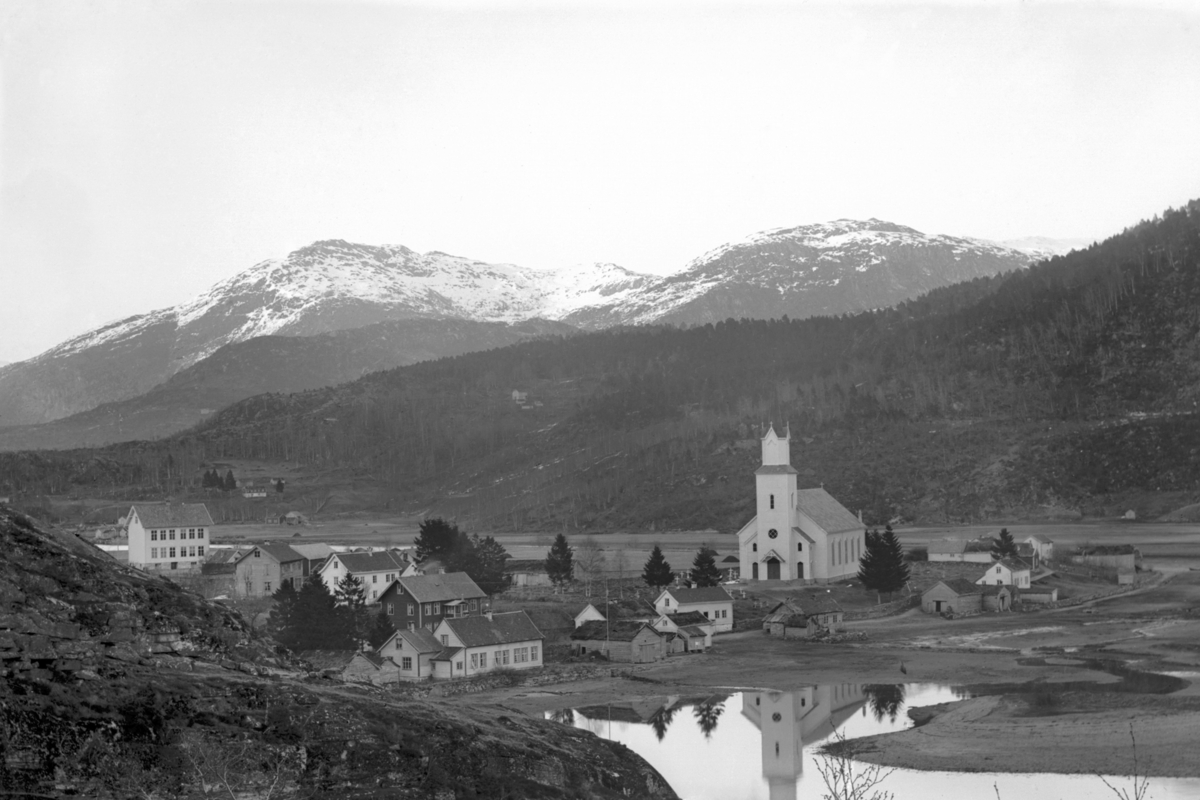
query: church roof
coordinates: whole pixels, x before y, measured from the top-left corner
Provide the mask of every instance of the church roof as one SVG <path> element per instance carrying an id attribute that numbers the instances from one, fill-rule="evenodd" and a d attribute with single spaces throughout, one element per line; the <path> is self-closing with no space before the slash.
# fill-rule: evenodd
<path id="1" fill-rule="evenodd" d="M 797 494 L 797 508 L 809 517 L 827 533 L 835 533 L 862 529 L 866 526 L 847 509 L 822 488 L 798 490 Z"/>

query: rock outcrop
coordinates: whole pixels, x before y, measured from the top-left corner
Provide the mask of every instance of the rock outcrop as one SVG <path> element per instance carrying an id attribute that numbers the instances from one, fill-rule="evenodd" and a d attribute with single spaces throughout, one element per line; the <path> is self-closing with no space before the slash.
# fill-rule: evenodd
<path id="1" fill-rule="evenodd" d="M 658 773 L 624 746 L 549 721 L 525 718 L 482 707 L 465 712 L 318 678 L 272 640 L 257 633 L 237 614 L 166 581 L 123 565 L 71 535 L 42 530 L 29 519 L 0 506 L 0 670 L 0 793 L 52 796 L 189 798 L 205 796 L 387 798 L 533 797 L 556 798 L 676 797 Z"/>

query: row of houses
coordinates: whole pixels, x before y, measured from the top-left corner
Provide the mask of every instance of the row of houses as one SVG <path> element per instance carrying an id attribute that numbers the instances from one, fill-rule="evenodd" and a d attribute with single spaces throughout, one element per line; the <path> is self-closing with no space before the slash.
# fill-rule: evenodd
<path id="1" fill-rule="evenodd" d="M 654 601 L 652 614 L 611 620 L 591 603 L 575 615 L 575 630 L 570 634 L 572 652 L 577 655 L 597 653 L 612 661 L 635 663 L 646 663 L 661 660 L 672 654 L 704 652 L 711 646 L 713 634 L 733 630 L 733 599 L 723 587 L 690 588 L 672 587 L 662 591 Z"/>
<path id="2" fill-rule="evenodd" d="M 947 539 L 930 542 L 927 546 L 927 559 L 932 562 L 974 563 L 989 563 L 993 560 L 992 551 L 995 539 L 986 535 L 976 539 L 967 540 L 957 539 Z M 1039 534 L 1034 534 L 1017 543 L 1017 557 L 1028 562 L 1034 567 L 1050 562 L 1054 554 L 1054 544 L 1052 540 Z"/>

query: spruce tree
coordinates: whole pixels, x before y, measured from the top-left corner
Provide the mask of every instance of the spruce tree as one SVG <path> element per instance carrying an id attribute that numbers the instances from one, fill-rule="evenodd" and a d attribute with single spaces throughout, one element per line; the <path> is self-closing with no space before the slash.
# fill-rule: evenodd
<path id="1" fill-rule="evenodd" d="M 880 552 L 881 535 L 877 531 L 872 529 L 865 532 L 865 548 L 863 554 L 860 558 L 860 566 L 857 576 L 863 587 L 880 593 L 882 585 L 886 582 L 883 558 Z"/>
<path id="2" fill-rule="evenodd" d="M 509 556 L 505 548 L 490 536 L 482 537 L 475 535 L 470 538 L 471 568 L 465 570 L 475 583 L 488 595 L 500 594 L 511 585 L 512 577 L 504 568 Z"/>
<path id="3" fill-rule="evenodd" d="M 334 597 L 318 573 L 314 572 L 306 580 L 297 594 L 297 600 L 293 610 L 291 624 L 293 647 L 300 650 L 324 649 L 345 650 L 354 648 L 356 643 L 346 627 L 344 615 L 340 613 Z"/>
<path id="4" fill-rule="evenodd" d="M 998 561 L 1005 558 L 1014 557 L 1018 555 L 1017 545 L 1012 534 L 1006 528 L 1002 528 L 999 533 L 998 539 L 994 540 L 991 549 L 991 555 L 994 560 Z"/>
<path id="5" fill-rule="evenodd" d="M 237 482 L 233 474 L 231 469 L 227 471 L 221 487 L 224 491 L 234 491 L 237 487 Z"/>
<path id="6" fill-rule="evenodd" d="M 573 549 L 568 545 L 565 535 L 560 533 L 555 538 L 545 562 L 545 571 L 556 588 L 556 592 L 573 579 Z"/>
<path id="7" fill-rule="evenodd" d="M 348 573 L 338 581 L 334 595 L 338 610 L 345 623 L 349 635 L 353 636 L 356 642 L 360 642 L 366 638 L 368 623 L 366 608 L 366 596 L 362 581 Z"/>
<path id="8" fill-rule="evenodd" d="M 670 565 L 666 560 L 659 546 L 655 545 L 643 569 L 643 580 L 649 587 L 660 588 L 670 585 L 675 578 Z"/>
<path id="9" fill-rule="evenodd" d="M 376 651 L 395 634 L 396 630 L 387 614 L 385 610 L 381 608 L 380 612 L 374 616 L 371 626 L 367 633 L 367 639 L 372 649 Z"/>
<path id="10" fill-rule="evenodd" d="M 890 594 L 903 588 L 908 583 L 910 576 L 910 567 L 904 556 L 903 549 L 891 526 L 887 525 L 884 532 L 879 538 L 879 550 L 884 566 L 884 579 L 879 589 Z"/>
<path id="11" fill-rule="evenodd" d="M 701 547 L 695 556 L 689 578 L 693 586 L 701 588 L 718 586 L 721 581 L 721 573 L 715 562 L 716 552 L 708 547 Z"/>
<path id="12" fill-rule="evenodd" d="M 454 525 L 441 518 L 431 518 L 420 523 L 418 536 L 415 541 L 416 548 L 415 555 L 418 563 L 434 558 L 446 561 L 468 544 L 466 536 Z"/>
<path id="13" fill-rule="evenodd" d="M 280 643 L 290 647 L 293 634 L 294 623 L 293 619 L 297 602 L 297 593 L 290 581 L 282 584 L 273 594 L 274 606 L 270 612 L 268 623 L 268 629 Z"/>

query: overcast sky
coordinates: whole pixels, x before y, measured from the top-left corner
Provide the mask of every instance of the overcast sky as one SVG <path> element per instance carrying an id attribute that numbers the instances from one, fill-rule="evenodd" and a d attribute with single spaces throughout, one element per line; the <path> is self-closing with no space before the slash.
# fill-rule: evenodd
<path id="1" fill-rule="evenodd" d="M 1102 237 L 1200 194 L 1200 14 L 1188 4 L 819 4 L 528 2 L 75 2 L 0 0 L 0 115 L 0 362 L 31 357 L 65 338 L 110 320 L 182 302 L 252 264 L 324 238 L 392 244 L 539 267 L 608 260 L 639 271 L 669 273 L 715 245 L 767 228 L 847 217 L 878 217 L 933 232 L 1001 239 L 1021 236 Z"/>

